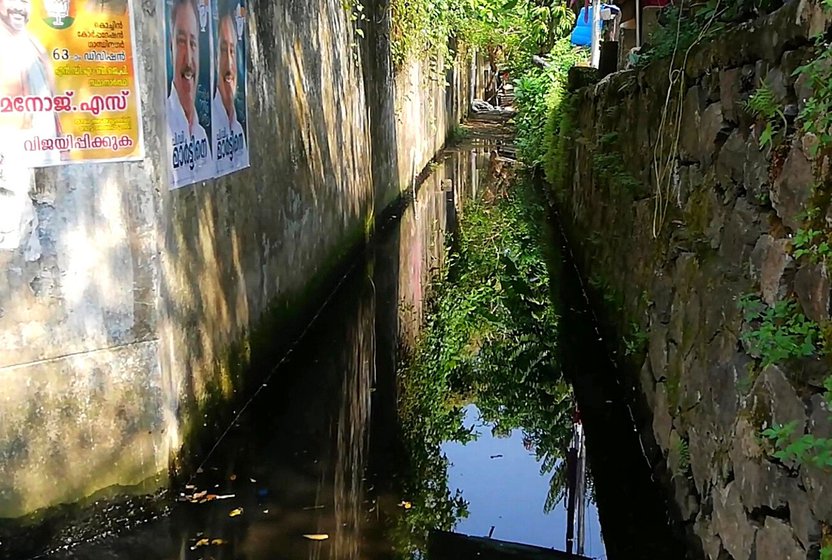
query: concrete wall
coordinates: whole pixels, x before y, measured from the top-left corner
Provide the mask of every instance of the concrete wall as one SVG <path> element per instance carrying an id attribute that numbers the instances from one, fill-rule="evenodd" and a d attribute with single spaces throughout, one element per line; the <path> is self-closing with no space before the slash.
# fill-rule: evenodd
<path id="1" fill-rule="evenodd" d="M 167 485 L 169 467 L 185 464 L 200 451 L 196 443 L 227 410 L 223 405 L 251 384 L 244 372 L 252 360 L 264 364 L 267 351 L 289 343 L 292 321 L 310 306 L 347 255 L 372 229 L 373 216 L 428 162 L 468 105 L 470 63 L 459 62 L 448 75 L 452 89 L 425 79 L 425 65 L 416 62 L 392 77 L 385 22 L 370 26 L 366 45 L 357 35 L 340 1 L 317 0 L 277 3 L 254 0 L 249 9 L 251 40 L 248 80 L 251 169 L 224 178 L 171 191 L 164 137 L 164 44 L 159 4 L 148 0 L 135 6 L 146 159 L 137 163 L 74 166 L 31 171 L 4 164 L 0 200 L 0 518 L 16 518 L 45 507 L 77 501 L 112 485 L 150 487 Z"/>
<path id="2" fill-rule="evenodd" d="M 795 256 L 790 247 L 809 205 L 826 200 L 817 211 L 828 220 L 828 196 L 809 198 L 829 188 L 828 162 L 821 168 L 804 147 L 813 140 L 791 124 L 789 134 L 772 151 L 757 142 L 765 124 L 748 111 L 745 101 L 763 83 L 768 83 L 785 115 L 797 113 L 811 94 L 804 79 L 792 73 L 811 56 L 810 36 L 829 25 L 822 9 L 810 2 L 793 2 L 762 20 L 729 29 L 718 38 L 692 50 L 683 71 L 684 81 L 668 94 L 668 61 L 658 61 L 642 70 L 617 73 L 598 84 L 576 92 L 573 126 L 562 132 L 570 138 L 557 195 L 588 282 L 620 339 L 619 358 L 631 364 L 647 410 L 642 427 L 643 441 L 657 444 L 658 453 L 652 455 L 657 475 L 665 479 L 677 513 L 691 540 L 693 558 L 771 560 L 816 558 L 822 537 L 832 523 L 832 474 L 813 465 L 780 462 L 760 432 L 767 426 L 797 421 L 797 434 L 832 435 L 832 421 L 821 384 L 831 369 L 828 360 L 817 356 L 786 360 L 766 368 L 743 335 L 760 327 L 744 319 L 737 302 L 748 293 L 769 305 L 790 300 L 811 319 L 824 326 L 830 322 L 828 265 Z M 666 101 L 668 120 L 661 119 Z"/>

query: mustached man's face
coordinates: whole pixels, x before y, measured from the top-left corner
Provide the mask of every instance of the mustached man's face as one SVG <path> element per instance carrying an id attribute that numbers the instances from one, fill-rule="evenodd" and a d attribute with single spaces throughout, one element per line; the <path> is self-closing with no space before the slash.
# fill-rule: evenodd
<path id="1" fill-rule="evenodd" d="M 199 47 L 198 26 L 196 14 L 189 3 L 178 7 L 174 21 L 172 37 L 173 69 L 174 74 L 173 80 L 181 106 L 190 120 L 193 116 L 197 87 L 197 80 L 199 69 Z"/>
<path id="2" fill-rule="evenodd" d="M 219 25 L 218 80 L 218 88 L 222 102 L 227 112 L 231 114 L 236 94 L 237 80 L 237 37 L 231 16 L 221 18 Z"/>
<path id="3" fill-rule="evenodd" d="M 25 27 L 29 20 L 30 10 L 30 4 L 29 0 L 0 0 L 0 20 L 14 33 L 18 33 L 25 29 Z"/>

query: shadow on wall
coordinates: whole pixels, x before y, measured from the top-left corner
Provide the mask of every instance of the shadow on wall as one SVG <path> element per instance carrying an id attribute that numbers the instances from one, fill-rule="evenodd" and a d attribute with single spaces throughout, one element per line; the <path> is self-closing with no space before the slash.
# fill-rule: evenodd
<path id="1" fill-rule="evenodd" d="M 211 183 L 174 190 L 168 198 L 162 269 L 164 371 L 170 372 L 170 389 L 175 398 L 173 407 L 182 430 L 178 443 L 187 445 L 178 469 L 187 472 L 189 459 L 202 457 L 230 416 L 219 403 L 236 401 L 257 385 L 258 378 L 247 380 L 246 370 L 257 371 L 272 363 L 291 342 L 291 337 L 305 321 L 310 302 L 319 301 L 346 262 L 347 255 L 362 244 L 373 213 L 371 154 L 361 63 L 352 45 L 353 35 L 347 15 L 338 3 L 310 0 L 283 6 L 255 2 L 252 8 L 251 42 L 249 128 L 252 168 Z"/>
<path id="2" fill-rule="evenodd" d="M 444 260 L 444 234 L 477 181 L 472 154 L 464 151 L 451 157 L 420 189 L 418 201 L 404 212 L 403 218 L 386 229 L 334 294 L 320 316 L 277 374 L 232 428 L 193 481 L 195 492 L 202 489 L 234 497 L 202 504 L 178 503 L 170 516 L 97 544 L 83 545 L 55 558 L 100 559 L 190 558 L 208 554 L 221 558 L 270 559 L 278 549 L 286 557 L 299 558 L 323 553 L 335 558 L 390 558 L 390 541 L 378 521 L 378 503 L 388 506 L 385 512 L 400 510 L 396 467 L 407 457 L 398 456 L 395 390 L 396 372 L 397 332 L 414 332 L 413 302 L 421 299 L 428 286 L 432 267 Z M 301 534 L 328 534 L 328 540 L 317 542 L 301 538 Z M 240 516 L 228 516 L 235 508 L 243 508 Z M 209 543 L 195 545 L 204 537 Z M 209 544 L 220 538 L 221 545 Z"/>
<path id="3" fill-rule="evenodd" d="M 248 77 L 250 169 L 215 181 L 167 192 L 164 102 L 167 83 L 156 70 L 164 65 L 165 41 L 156 4 L 143 2 L 137 22 L 146 158 L 142 163 L 75 166 L 39 171 L 0 190 L 0 382 L 15 389 L 0 396 L 0 518 L 15 518 L 43 507 L 76 502 L 104 488 L 133 485 L 157 475 L 156 486 L 167 484 L 167 468 L 186 474 L 189 463 L 202 457 L 239 400 L 290 344 L 313 302 L 320 300 L 349 261 L 348 255 L 365 241 L 380 201 L 390 202 L 402 187 L 400 153 L 412 154 L 410 143 L 419 143 L 417 160 L 431 157 L 461 107 L 446 107 L 447 98 L 433 91 L 417 113 L 395 112 L 407 91 L 419 98 L 421 84 L 417 79 L 395 88 L 389 55 L 388 22 L 381 15 L 368 26 L 366 42 L 357 40 L 350 17 L 338 1 L 310 0 L 280 4 L 255 0 L 250 11 L 251 46 Z M 432 128 L 431 141 L 400 137 L 400 130 L 418 130 L 409 119 Z M 386 14 L 386 1 L 372 7 Z M 430 110 L 442 116 L 431 125 Z"/>

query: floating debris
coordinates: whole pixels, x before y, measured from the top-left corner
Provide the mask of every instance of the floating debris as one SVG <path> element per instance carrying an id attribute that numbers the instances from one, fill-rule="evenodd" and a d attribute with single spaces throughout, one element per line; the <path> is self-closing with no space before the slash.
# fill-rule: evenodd
<path id="1" fill-rule="evenodd" d="M 228 544 L 228 541 L 224 539 L 218 538 L 211 539 L 207 538 L 199 538 L 194 545 L 190 547 L 192 551 L 198 548 L 209 546 L 219 546 L 223 545 Z"/>
<path id="2" fill-rule="evenodd" d="M 229 517 L 236 517 L 242 515 L 244 511 L 242 507 L 234 509 L 230 512 L 229 513 Z"/>
<path id="3" fill-rule="evenodd" d="M 330 537 L 328 534 L 304 534 L 303 537 L 309 540 L 317 541 L 321 541 L 326 540 Z"/>

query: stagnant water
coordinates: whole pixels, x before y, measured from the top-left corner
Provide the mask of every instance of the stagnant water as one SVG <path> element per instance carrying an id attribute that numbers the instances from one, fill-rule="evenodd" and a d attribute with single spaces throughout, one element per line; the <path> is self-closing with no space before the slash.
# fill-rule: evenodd
<path id="1" fill-rule="evenodd" d="M 397 421 L 396 374 L 400 344 L 414 341 L 425 312 L 425 291 L 434 270 L 446 260 L 445 236 L 468 200 L 479 195 L 488 165 L 487 147 L 469 145 L 446 151 L 443 161 L 420 186 L 415 200 L 384 228 L 368 251 L 343 280 L 288 358 L 276 369 L 186 487 L 173 490 L 180 499 L 169 514 L 119 535 L 57 551 L 53 557 L 96 560 L 267 559 L 393 559 L 416 546 L 401 529 L 404 516 L 430 514 L 415 510 L 405 494 L 408 460 Z M 587 448 L 596 501 L 587 512 L 587 552 L 598 559 L 682 559 L 685 554 L 671 533 L 664 498 L 654 482 L 632 422 L 627 396 L 600 346 L 581 288 L 554 228 L 554 280 L 560 289 L 562 365 L 568 378 L 575 380 L 575 389 L 588 439 Z M 518 432 L 497 439 L 481 424 L 482 437 L 466 446 L 449 443 L 441 449 L 451 460 L 448 485 L 468 501 L 469 516 L 455 525 L 458 532 L 483 536 L 493 529 L 493 537 L 564 550 L 565 514 L 561 504 L 546 516 L 542 510 L 548 483 Z M 477 422 L 476 409 L 470 408 L 467 421 Z"/>

